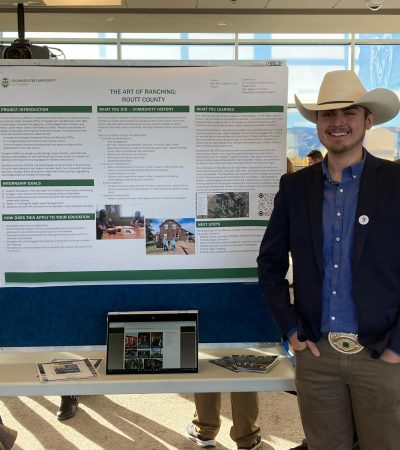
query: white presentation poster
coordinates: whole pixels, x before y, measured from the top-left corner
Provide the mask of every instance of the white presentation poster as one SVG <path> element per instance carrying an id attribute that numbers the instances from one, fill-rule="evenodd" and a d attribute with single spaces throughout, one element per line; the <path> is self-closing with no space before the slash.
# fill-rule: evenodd
<path id="1" fill-rule="evenodd" d="M 119 283 L 195 281 L 241 281 L 256 277 L 256 258 L 281 175 L 286 169 L 287 68 L 282 66 L 152 67 L 67 67 L 49 66 L 0 66 L 1 255 L 0 260 L 1 286 L 32 286 L 97 283 Z"/>

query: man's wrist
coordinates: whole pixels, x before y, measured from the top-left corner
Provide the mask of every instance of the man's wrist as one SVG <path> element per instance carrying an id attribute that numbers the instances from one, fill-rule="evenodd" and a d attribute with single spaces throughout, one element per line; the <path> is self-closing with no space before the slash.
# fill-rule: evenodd
<path id="1" fill-rule="evenodd" d="M 291 337 L 296 333 L 297 333 L 297 326 L 292 328 L 286 333 L 286 334 L 289 340 L 290 340 Z"/>
<path id="2" fill-rule="evenodd" d="M 394 350 L 388 346 L 387 349 L 394 353 L 395 354 L 400 357 L 400 353 L 398 351 Z"/>

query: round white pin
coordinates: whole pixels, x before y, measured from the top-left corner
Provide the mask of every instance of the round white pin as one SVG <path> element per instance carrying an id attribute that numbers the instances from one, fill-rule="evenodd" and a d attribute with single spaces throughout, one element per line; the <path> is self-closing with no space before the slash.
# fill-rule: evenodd
<path id="1" fill-rule="evenodd" d="M 369 222 L 369 217 L 365 215 L 361 215 L 358 220 L 361 225 L 367 225 Z"/>

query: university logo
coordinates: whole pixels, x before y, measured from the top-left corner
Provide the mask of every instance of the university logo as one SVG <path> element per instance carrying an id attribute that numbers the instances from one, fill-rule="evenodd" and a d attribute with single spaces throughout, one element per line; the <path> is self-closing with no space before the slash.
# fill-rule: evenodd
<path id="1" fill-rule="evenodd" d="M 10 80 L 7 78 L 2 78 L 1 81 L 1 86 L 5 88 L 9 87 L 10 83 Z"/>

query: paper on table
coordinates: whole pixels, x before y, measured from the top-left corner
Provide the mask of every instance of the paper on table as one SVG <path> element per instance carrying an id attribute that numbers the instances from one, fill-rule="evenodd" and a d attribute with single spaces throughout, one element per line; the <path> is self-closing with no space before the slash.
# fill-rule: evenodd
<path id="1" fill-rule="evenodd" d="M 81 379 L 90 378 L 98 376 L 98 372 L 92 364 L 90 360 L 86 358 L 87 359 L 61 360 L 55 360 L 45 363 L 38 363 L 36 364 L 39 375 L 40 381 L 59 381 L 73 379 Z"/>
<path id="2" fill-rule="evenodd" d="M 210 360 L 211 363 L 215 364 L 233 371 L 236 372 L 251 372 L 266 373 L 274 367 L 278 363 L 279 359 L 278 355 L 229 355 L 216 359 Z"/>

